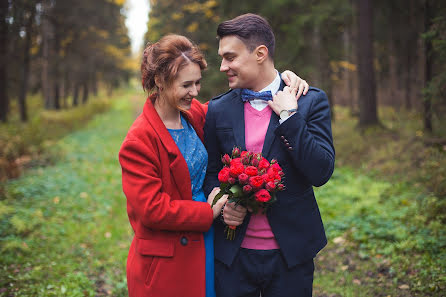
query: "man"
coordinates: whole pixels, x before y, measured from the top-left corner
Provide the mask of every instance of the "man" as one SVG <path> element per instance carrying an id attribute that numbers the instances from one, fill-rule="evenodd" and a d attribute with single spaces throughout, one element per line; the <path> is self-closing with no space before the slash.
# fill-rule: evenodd
<path id="1" fill-rule="evenodd" d="M 222 58 L 220 71 L 226 73 L 231 90 L 210 101 L 204 131 L 205 145 L 209 155 L 208 169 L 205 182 L 205 192 L 209 193 L 213 187 L 219 186 L 217 175 L 222 166 L 221 156 L 236 147 L 262 153 L 266 159 L 277 159 L 285 174 L 285 190 L 277 193 L 277 201 L 263 214 L 251 214 L 242 207 L 227 202 L 222 211 L 222 220 L 215 220 L 215 286 L 218 297 L 250 296 L 254 297 L 291 296 L 311 296 L 314 269 L 313 258 L 326 244 L 325 232 L 313 191 L 312 186 L 321 186 L 329 180 L 333 172 L 335 155 L 332 139 L 330 113 L 327 97 L 323 91 L 311 87 L 306 96 L 302 96 L 297 103 L 294 96 L 296 91 L 285 86 L 275 68 L 273 59 L 275 43 L 273 31 L 267 21 L 258 15 L 246 14 L 222 23 L 218 26 L 219 48 L 218 53 Z M 224 229 L 226 225 L 238 226 L 234 240 L 225 239 Z M 268 95 L 269 90 L 273 96 L 273 100 L 264 100 Z"/>

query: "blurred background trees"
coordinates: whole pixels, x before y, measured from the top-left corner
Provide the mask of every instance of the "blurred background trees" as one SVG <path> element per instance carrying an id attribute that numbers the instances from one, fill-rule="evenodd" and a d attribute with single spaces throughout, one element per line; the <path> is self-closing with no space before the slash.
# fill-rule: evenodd
<path id="1" fill-rule="evenodd" d="M 26 98 L 29 93 L 41 92 L 45 109 L 57 110 L 87 102 L 89 95 L 97 92 L 99 83 L 106 86 L 111 90 L 122 82 L 127 81 L 132 73 L 129 60 L 131 54 L 130 42 L 124 22 L 125 16 L 121 13 L 125 0 L 99 0 L 95 1 L 81 0 L 1 0 L 0 17 L 0 120 L 4 122 L 8 120 L 11 100 L 17 100 L 21 121 L 27 121 L 29 117 Z"/>
<path id="2" fill-rule="evenodd" d="M 218 94 L 227 90 L 227 84 L 224 76 L 218 73 L 220 60 L 217 55 L 216 27 L 220 22 L 248 12 L 258 13 L 268 19 L 276 34 L 276 67 L 280 70 L 291 69 L 327 93 L 332 103 L 349 106 L 354 114 L 358 114 L 360 118 L 359 125 L 364 127 L 379 124 L 378 104 L 424 113 L 426 131 L 432 131 L 432 121 L 442 116 L 446 106 L 446 38 L 445 3 L 439 0 L 397 0 L 393 1 L 347 0 L 320 1 L 298 0 L 265 0 L 261 4 L 257 1 L 173 0 L 150 0 L 151 9 L 145 41 L 156 42 L 163 34 L 174 33 L 186 35 L 196 42 L 205 53 L 210 66 L 204 77 L 201 98 L 207 100 Z"/>

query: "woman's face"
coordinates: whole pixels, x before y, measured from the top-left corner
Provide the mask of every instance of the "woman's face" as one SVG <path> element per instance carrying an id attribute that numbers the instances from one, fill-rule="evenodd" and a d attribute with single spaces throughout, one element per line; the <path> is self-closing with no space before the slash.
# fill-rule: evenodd
<path id="1" fill-rule="evenodd" d="M 170 86 L 168 86 L 166 92 L 169 97 L 169 101 L 173 104 L 178 108 L 184 110 L 189 110 L 191 106 L 192 99 L 197 96 L 199 92 L 201 87 L 200 83 L 201 79 L 201 70 L 198 64 L 194 63 L 189 63 L 179 71 L 177 76 Z"/>

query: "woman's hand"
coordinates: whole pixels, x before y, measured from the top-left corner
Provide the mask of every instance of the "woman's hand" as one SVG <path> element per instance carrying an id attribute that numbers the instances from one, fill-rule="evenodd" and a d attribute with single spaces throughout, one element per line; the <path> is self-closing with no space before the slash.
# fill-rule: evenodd
<path id="1" fill-rule="evenodd" d="M 213 217 L 214 219 L 218 217 L 220 215 L 222 207 L 224 206 L 228 199 L 228 195 L 225 194 L 217 201 L 215 205 L 212 206 L 213 213 Z M 208 198 L 207 202 L 211 205 L 212 205 L 214 199 L 217 194 L 219 193 L 220 189 L 221 188 L 215 187 L 209 195 Z"/>
<path id="2" fill-rule="evenodd" d="M 272 110 L 278 115 L 280 115 L 281 110 L 288 110 L 297 109 L 298 107 L 297 101 L 295 100 L 296 96 L 296 90 L 295 88 L 291 88 L 286 86 L 284 89 L 273 96 L 273 100 L 268 101 L 268 103 Z"/>
<path id="3" fill-rule="evenodd" d="M 296 98 L 299 98 L 302 94 L 306 95 L 309 89 L 309 85 L 306 81 L 302 79 L 293 72 L 289 70 L 285 70 L 282 74 L 281 76 L 286 85 L 293 89 L 294 88 L 298 89 L 297 90 Z"/>

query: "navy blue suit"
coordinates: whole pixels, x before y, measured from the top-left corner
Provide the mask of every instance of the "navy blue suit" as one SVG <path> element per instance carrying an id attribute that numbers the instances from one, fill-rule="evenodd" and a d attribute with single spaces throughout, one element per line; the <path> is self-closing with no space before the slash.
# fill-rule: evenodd
<path id="1" fill-rule="evenodd" d="M 327 242 L 323 225 L 312 187 L 324 185 L 331 176 L 334 169 L 335 155 L 332 138 L 330 112 L 327 96 L 323 91 L 311 86 L 307 94 L 298 100 L 298 111 L 279 126 L 279 118 L 273 111 L 267 131 L 262 152 L 263 156 L 269 160 L 277 159 L 285 174 L 284 182 L 285 190 L 277 193 L 277 201 L 267 211 L 267 217 L 286 263 L 289 268 L 313 259 L 320 250 L 325 246 Z M 209 156 L 208 168 L 204 186 L 205 194 L 208 195 L 213 188 L 219 186 L 217 175 L 222 167 L 221 156 L 226 153 L 231 154 L 232 149 L 236 146 L 246 150 L 245 143 L 244 104 L 240 97 L 240 89 L 234 89 L 210 101 L 208 108 L 204 130 L 204 140 Z M 227 240 L 224 235 L 224 224 L 219 220 L 214 220 L 215 232 L 215 259 L 229 267 L 233 262 L 238 252 L 250 218 L 249 212 L 242 225 L 237 228 L 235 240 Z M 285 86 L 282 80 L 281 89 Z"/>

